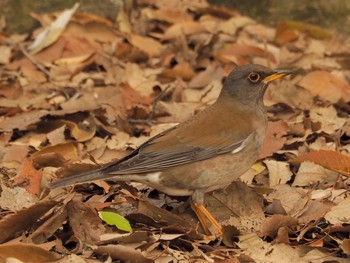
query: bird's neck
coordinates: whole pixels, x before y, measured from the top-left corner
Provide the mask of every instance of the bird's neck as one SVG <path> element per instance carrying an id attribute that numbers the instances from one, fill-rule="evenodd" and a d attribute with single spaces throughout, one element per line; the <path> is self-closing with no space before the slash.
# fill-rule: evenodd
<path id="1" fill-rule="evenodd" d="M 219 97 L 216 103 L 221 104 L 225 104 L 226 106 L 225 107 L 234 109 L 236 111 L 246 112 L 250 112 L 254 113 L 255 111 L 258 115 L 262 114 L 265 115 L 266 113 L 266 109 L 264 105 L 263 100 L 261 97 L 257 98 L 256 97 L 252 98 L 247 97 L 243 98 L 239 98 L 235 97 L 228 93 L 224 92 L 222 92 Z"/>

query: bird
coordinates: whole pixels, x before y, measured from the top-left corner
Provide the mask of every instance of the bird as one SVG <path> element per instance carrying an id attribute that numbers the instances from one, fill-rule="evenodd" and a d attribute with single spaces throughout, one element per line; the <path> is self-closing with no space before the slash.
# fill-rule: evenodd
<path id="1" fill-rule="evenodd" d="M 187 120 L 152 137 L 125 157 L 96 169 L 60 179 L 50 184 L 48 188 L 55 188 L 96 181 L 96 180 L 141 182 L 169 195 L 174 196 L 191 196 L 191 206 L 207 234 L 213 233 L 209 229 L 214 229 L 217 236 L 222 235 L 221 226 L 203 205 L 205 193 L 226 187 L 236 180 L 256 162 L 265 137 L 268 121 L 267 113 L 263 101 L 263 96 L 270 82 L 292 73 L 292 70 L 282 69 L 274 70 L 264 66 L 255 64 L 249 64 L 235 67 L 224 81 L 222 90 L 214 103 Z"/>

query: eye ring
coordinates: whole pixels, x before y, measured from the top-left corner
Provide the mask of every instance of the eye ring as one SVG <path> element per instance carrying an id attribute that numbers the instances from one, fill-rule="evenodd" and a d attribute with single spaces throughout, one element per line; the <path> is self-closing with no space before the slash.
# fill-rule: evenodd
<path id="1" fill-rule="evenodd" d="M 254 83 L 254 84 L 259 82 L 261 78 L 260 74 L 256 72 L 251 72 L 248 76 L 248 80 L 253 83 Z"/>

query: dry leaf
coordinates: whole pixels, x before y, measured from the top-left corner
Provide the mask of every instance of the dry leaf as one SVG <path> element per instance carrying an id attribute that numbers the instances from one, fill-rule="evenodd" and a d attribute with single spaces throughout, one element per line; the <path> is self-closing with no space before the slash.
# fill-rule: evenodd
<path id="1" fill-rule="evenodd" d="M 171 26 L 166 30 L 162 38 L 164 40 L 170 40 L 178 38 L 183 36 L 183 35 L 187 36 L 188 35 L 197 34 L 205 32 L 205 29 L 200 23 L 191 21 L 186 21 L 184 22 L 178 23 Z"/>
<path id="2" fill-rule="evenodd" d="M 306 186 L 318 183 L 328 182 L 332 181 L 335 182 L 338 176 L 337 173 L 335 173 L 322 167 L 321 165 L 316 164 L 311 161 L 306 160 L 301 162 L 301 164 L 292 185 L 295 186 Z"/>
<path id="3" fill-rule="evenodd" d="M 26 230 L 31 227 L 34 223 L 50 209 L 57 203 L 54 201 L 43 201 L 45 202 L 40 202 L 28 208 L 25 208 L 12 215 L 3 218 L 0 222 L 0 243 L 1 243 L 15 237 L 16 234 Z"/>
<path id="4" fill-rule="evenodd" d="M 61 155 L 65 160 L 69 160 L 71 161 L 76 160 L 79 158 L 78 151 L 77 143 L 73 142 L 65 142 L 67 143 L 59 144 L 55 145 L 46 147 L 39 151 L 38 151 L 31 155 L 31 159 L 35 162 L 37 158 L 43 155 L 49 154 L 53 154 L 52 153 Z"/>
<path id="5" fill-rule="evenodd" d="M 297 225 L 298 221 L 298 220 L 290 216 L 286 215 L 272 215 L 271 217 L 266 219 L 262 224 L 260 227 L 260 233 L 265 236 L 274 237 L 276 236 L 279 229 L 279 228 L 284 227 L 291 227 Z"/>
<path id="6" fill-rule="evenodd" d="M 337 130 L 342 128 L 345 123 L 346 123 L 346 119 L 338 117 L 337 113 L 333 106 L 328 106 L 330 107 L 313 107 L 310 111 L 310 117 L 313 122 L 320 122 L 322 131 L 331 134 Z"/>
<path id="7" fill-rule="evenodd" d="M 146 37 L 140 36 L 141 35 L 132 34 L 130 37 L 130 43 L 134 46 L 147 53 L 151 58 L 154 57 L 159 57 L 162 52 L 163 52 L 164 48 L 161 43 L 154 39 Z"/>
<path id="8" fill-rule="evenodd" d="M 251 190 L 247 185 L 242 182 L 235 181 L 224 190 L 216 190 L 212 195 L 206 194 L 204 202 L 209 212 L 224 225 L 233 225 L 239 230 L 245 233 L 253 232 L 258 230 L 265 217 L 260 204 L 257 199 L 258 195 Z"/>
<path id="9" fill-rule="evenodd" d="M 145 253 L 142 252 L 129 246 L 126 246 L 118 244 L 119 245 L 114 245 L 98 246 L 95 250 L 95 252 L 106 254 L 110 255 L 111 258 L 117 260 L 129 261 L 131 258 L 135 262 L 150 263 L 154 262 L 154 261 L 145 257 Z"/>
<path id="10" fill-rule="evenodd" d="M 260 152 L 259 159 L 261 159 L 271 155 L 277 151 L 281 149 L 286 141 L 285 135 L 287 134 L 288 130 L 288 125 L 283 121 L 278 121 L 274 122 L 269 122 L 268 125 L 267 134 L 266 132 L 265 140 Z"/>
<path id="11" fill-rule="evenodd" d="M 272 186 L 278 185 L 287 183 L 291 178 L 293 174 L 290 170 L 288 163 L 284 162 L 281 162 L 273 160 L 266 160 L 263 162 L 267 165 L 269 172 L 269 185 Z"/>
<path id="12" fill-rule="evenodd" d="M 105 233 L 105 229 L 99 216 L 98 215 L 97 211 L 92 208 L 87 204 L 80 201 L 76 198 L 71 201 L 67 204 L 67 210 L 69 221 L 70 226 L 71 226 L 76 238 L 77 238 L 85 244 L 91 244 L 89 245 L 95 244 L 100 241 L 100 235 Z"/>
<path id="13" fill-rule="evenodd" d="M 27 244 L 16 242 L 17 243 L 5 244 L 0 245 L 0 259 L 4 260 L 9 263 L 11 257 L 12 261 L 17 258 L 17 261 L 26 262 L 52 262 L 56 261 L 60 258 L 54 253 L 44 249 L 42 247 L 30 244 Z"/>
<path id="14" fill-rule="evenodd" d="M 60 36 L 66 27 L 75 11 L 78 9 L 79 5 L 77 2 L 73 7 L 73 8 L 65 11 L 59 16 L 57 18 L 54 22 L 52 22 L 50 26 L 42 31 L 36 38 L 35 40 L 28 48 L 31 52 L 33 54 L 40 52 L 41 50 L 55 42 Z"/>
<path id="15" fill-rule="evenodd" d="M 329 212 L 325 214 L 324 218 L 329 222 L 332 224 L 342 224 L 349 223 L 350 221 L 350 213 L 349 215 L 350 207 L 350 199 L 348 198 L 347 198 L 336 204 L 338 205 L 333 206 Z"/>
<path id="16" fill-rule="evenodd" d="M 313 151 L 301 156 L 300 156 L 293 160 L 293 162 L 299 163 L 303 162 L 308 161 L 318 164 L 328 169 L 342 174 L 348 176 L 350 176 L 350 157 L 341 153 L 336 151 L 320 150 L 318 151 Z"/>
<path id="17" fill-rule="evenodd" d="M 25 159 L 22 163 L 22 164 L 19 170 L 15 179 L 15 183 L 18 185 L 23 185 L 26 190 L 30 193 L 34 195 L 39 195 L 41 190 L 40 191 L 41 182 L 43 174 L 42 171 L 37 170 L 33 167 L 33 163 L 32 159 Z"/>
<path id="18" fill-rule="evenodd" d="M 303 210 L 308 201 L 308 199 L 306 195 L 302 189 L 299 189 L 285 184 L 283 185 L 278 185 L 274 187 L 277 190 L 267 196 L 267 201 L 268 199 L 271 203 L 273 200 L 279 200 L 287 214 L 291 216 L 295 216 Z"/>
<path id="19" fill-rule="evenodd" d="M 148 19 L 164 21 L 174 24 L 179 23 L 186 21 L 192 21 L 193 19 L 191 15 L 184 10 L 182 9 L 172 9 L 164 7 L 159 9 L 153 10 L 155 9 L 147 8 L 143 9 L 143 13 Z"/>
<path id="20" fill-rule="evenodd" d="M 319 96 L 323 99 L 335 103 L 342 99 L 346 101 L 350 101 L 350 86 L 342 80 L 329 72 L 325 71 L 312 71 L 303 78 L 301 80 L 298 84 L 302 87 L 310 91 L 313 96 Z"/>

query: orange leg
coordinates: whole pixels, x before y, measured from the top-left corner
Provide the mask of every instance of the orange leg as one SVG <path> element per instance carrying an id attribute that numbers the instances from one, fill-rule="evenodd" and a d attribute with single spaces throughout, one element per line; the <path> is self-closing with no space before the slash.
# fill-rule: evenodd
<path id="1" fill-rule="evenodd" d="M 220 225 L 216 220 L 202 204 L 195 204 L 195 203 L 191 201 L 191 207 L 196 214 L 204 229 L 207 235 L 212 235 L 214 231 L 214 236 L 222 236 L 222 229 Z"/>

